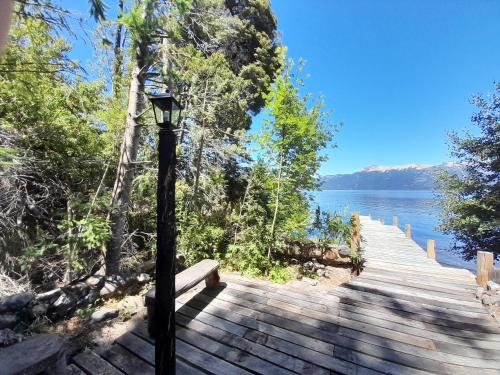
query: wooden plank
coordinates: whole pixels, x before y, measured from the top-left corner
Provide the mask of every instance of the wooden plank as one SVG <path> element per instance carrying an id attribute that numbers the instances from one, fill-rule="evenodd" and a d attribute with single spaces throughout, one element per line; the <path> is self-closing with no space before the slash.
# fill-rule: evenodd
<path id="1" fill-rule="evenodd" d="M 67 375 L 86 375 L 85 372 L 84 372 L 74 364 L 69 364 L 66 371 Z"/>
<path id="2" fill-rule="evenodd" d="M 212 315 L 240 325 L 249 328 L 263 332 L 267 334 L 281 338 L 284 340 L 312 349 L 325 354 L 331 354 L 335 346 L 327 342 L 317 339 L 305 336 L 299 333 L 270 324 L 264 322 L 258 321 L 253 317 L 245 316 L 234 312 L 221 309 L 213 305 L 206 306 L 202 303 L 194 301 L 190 301 L 190 303 L 182 307 L 178 312 L 185 314 L 194 314 L 196 318 L 209 324 Z"/>
<path id="3" fill-rule="evenodd" d="M 266 327 L 262 325 L 263 329 L 261 331 L 254 329 L 247 329 L 243 337 L 248 340 L 265 346 L 301 359 L 306 362 L 312 363 L 325 368 L 342 373 L 355 373 L 355 367 L 349 363 L 332 357 L 334 346 L 325 355 L 323 349 L 328 348 L 329 344 L 325 343 L 325 348 L 320 348 L 320 351 L 314 350 L 283 339 L 277 336 L 273 336 L 264 332 Z M 202 314 L 197 314 L 197 311 L 193 309 L 182 310 L 182 312 L 179 316 L 186 314 L 191 318 L 193 322 L 203 322 L 208 326 L 212 326 L 228 332 L 234 331 L 231 326 L 234 323 L 210 314 L 206 314 L 205 318 Z M 276 330 L 271 333 L 281 333 L 281 330 Z M 230 326 L 226 329 L 226 325 Z"/>
<path id="4" fill-rule="evenodd" d="M 85 350 L 73 357 L 73 360 L 79 368 L 83 369 L 86 372 L 93 375 L 123 375 L 124 373 L 106 361 L 94 352 L 89 350 Z"/>
<path id="5" fill-rule="evenodd" d="M 364 332 L 394 340 L 429 349 L 435 349 L 432 341 L 427 339 L 409 335 L 405 333 L 396 331 L 382 327 L 373 325 L 368 325 L 363 322 L 348 319 L 335 315 L 321 313 L 313 310 L 309 310 L 289 304 L 277 301 L 269 300 L 260 300 L 249 293 L 245 294 L 234 291 L 228 290 L 219 294 L 218 299 L 249 308 L 293 320 L 321 329 L 329 330 L 333 327 L 337 331 L 342 327 Z M 203 294 L 196 297 L 203 298 Z"/>
<path id="6" fill-rule="evenodd" d="M 128 375 L 154 375 L 155 371 L 154 367 L 144 361 L 123 347 L 118 345 L 115 345 L 99 354 L 107 361 Z"/>
<path id="7" fill-rule="evenodd" d="M 201 370 L 196 368 L 180 359 L 177 356 L 176 361 L 176 375 L 206 375 L 207 373 Z"/>
<path id="8" fill-rule="evenodd" d="M 119 337 L 116 342 L 146 362 L 153 366 L 155 365 L 155 349 L 154 345 L 146 341 L 131 333 L 126 333 Z"/>
<path id="9" fill-rule="evenodd" d="M 484 288 L 489 280 L 489 275 L 494 269 L 493 263 L 494 259 L 494 256 L 492 252 L 478 251 L 477 254 L 477 277 L 476 279 L 478 284 Z"/>
<path id="10" fill-rule="evenodd" d="M 294 356 L 342 374 L 365 374 L 369 375 L 379 373 L 370 369 L 347 362 L 340 358 L 333 357 L 334 347 L 333 345 L 289 332 L 280 328 L 260 322 L 255 329 L 249 329 L 243 338 L 262 344 L 266 346 Z M 197 320 L 203 319 L 208 324 L 213 325 L 217 324 L 218 327 L 223 327 L 223 322 L 227 322 L 226 320 L 214 315 L 210 314 L 197 313 L 195 309 L 182 310 L 182 314 L 187 313 L 193 318 Z M 231 319 L 235 318 L 238 314 L 232 314 Z M 308 343 L 312 345 L 307 346 Z"/>
<path id="11" fill-rule="evenodd" d="M 369 355 L 374 356 L 383 361 L 398 362 L 401 367 L 415 367 L 417 363 L 420 367 L 432 372 L 443 373 L 439 366 L 440 362 L 435 360 L 410 354 L 411 352 L 415 352 L 418 348 L 393 341 L 372 336 L 372 340 L 376 341 L 377 344 L 362 342 L 354 338 L 348 337 L 344 334 L 332 334 L 321 329 L 309 328 L 304 325 L 303 329 L 299 331 L 303 335 L 314 338 L 324 340 L 335 345 L 335 351 L 340 346 L 352 350 L 356 350 Z M 260 321 L 266 322 L 275 326 L 288 329 L 294 331 L 297 329 L 293 321 L 269 314 L 256 314 L 256 312 L 236 305 L 226 306 L 219 308 L 213 305 L 222 305 L 219 300 L 215 300 L 209 305 L 205 309 L 209 308 L 212 313 L 224 316 L 225 311 L 230 311 L 247 316 L 250 314 Z M 189 301 L 188 304 L 196 304 L 197 295 L 194 300 Z M 404 350 L 408 353 L 394 350 L 395 346 L 400 350 Z"/>
<path id="12" fill-rule="evenodd" d="M 352 281 L 346 285 L 346 288 L 399 299 L 408 301 L 441 307 L 451 310 L 458 311 L 468 316 L 488 318 L 488 314 L 479 302 L 462 301 L 460 300 L 442 297 L 433 296 L 429 294 L 421 293 L 415 291 L 407 292 L 401 289 L 379 285 L 375 285 L 375 283 L 366 283 L 359 281 Z"/>
<path id="13" fill-rule="evenodd" d="M 6 374 L 37 374 L 56 364 L 60 367 L 59 372 L 66 370 L 65 358 L 63 349 L 64 341 L 60 336 L 47 334 L 42 334 L 29 338 L 22 342 L 12 345 L 0 350 L 0 370 Z"/>
<path id="14" fill-rule="evenodd" d="M 430 259 L 436 259 L 435 246 L 435 240 L 428 240 L 427 243 L 427 257 Z"/>
<path id="15" fill-rule="evenodd" d="M 351 319 L 343 319 L 313 311 L 303 311 L 303 309 L 286 306 L 281 303 L 278 306 L 282 309 L 270 309 L 262 305 L 262 300 L 257 303 L 253 297 L 246 304 L 243 296 L 236 294 L 235 298 L 229 295 L 228 300 L 234 303 L 253 307 L 258 310 L 281 315 L 291 319 L 296 319 L 308 325 L 307 316 L 321 320 L 338 323 L 341 327 L 339 333 L 343 335 L 354 339 L 358 339 L 362 336 L 364 341 L 387 347 L 388 348 L 437 360 L 443 360 L 445 357 L 450 363 L 463 364 L 465 360 L 471 365 L 475 364 L 480 367 L 486 364 L 492 367 L 497 368 L 487 361 L 475 360 L 470 360 L 463 357 L 465 351 L 462 351 L 460 356 L 443 355 L 439 355 L 427 349 L 435 351 L 436 349 L 433 341 L 426 339 L 423 344 L 419 344 L 419 340 L 423 340 L 418 335 L 425 335 L 427 332 L 420 330 L 412 330 L 413 336 L 407 334 L 410 327 L 394 324 L 384 324 L 385 326 L 379 327 L 371 321 L 367 324 L 362 324 Z M 428 339 L 449 339 L 446 335 L 429 332 Z M 218 294 L 218 298 L 226 300 L 227 294 L 231 291 L 226 291 Z M 465 340 L 455 339 L 452 343 L 463 345 Z M 397 342 L 389 343 L 385 340 L 381 340 L 377 336 L 387 338 Z M 398 344 L 398 342 L 410 345 L 410 346 Z M 397 330 L 399 329 L 402 335 L 398 335 Z M 384 321 L 378 320 L 379 324 Z M 289 309 L 293 314 L 288 313 Z M 450 354 L 455 353 L 451 350 Z"/>
<path id="16" fill-rule="evenodd" d="M 484 328 L 485 331 L 496 327 L 494 321 L 490 319 L 478 318 L 460 315 L 460 312 L 449 310 L 435 306 L 423 304 L 416 304 L 406 301 L 379 295 L 376 295 L 360 291 L 352 290 L 339 287 L 333 293 L 341 298 L 341 303 L 368 308 L 378 308 L 381 312 L 386 311 L 397 315 L 408 316 L 412 319 L 429 322 L 458 329 L 462 325 L 466 325 L 469 330 Z"/>
<path id="17" fill-rule="evenodd" d="M 355 282 L 371 285 L 387 289 L 396 291 L 414 296 L 421 296 L 426 298 L 437 299 L 444 301 L 448 301 L 453 304 L 458 304 L 462 305 L 462 302 L 466 302 L 468 306 L 475 308 L 484 312 L 484 309 L 481 303 L 476 299 L 474 295 L 467 293 L 448 293 L 446 289 L 442 290 L 427 286 L 402 282 L 395 281 L 391 283 L 375 278 L 375 277 L 364 276 L 362 277 L 358 277 Z"/>
<path id="18" fill-rule="evenodd" d="M 202 350 L 252 372 L 266 374 L 289 375 L 293 374 L 293 372 L 269 362 L 263 360 L 247 352 L 206 337 L 193 330 L 177 327 L 176 332 L 176 336 L 186 342 Z"/>
<path id="19" fill-rule="evenodd" d="M 220 342 L 234 347 L 252 354 L 258 357 L 294 372 L 327 375 L 329 375 L 329 371 L 315 365 L 262 345 L 251 341 L 207 324 L 190 318 L 178 313 L 176 321 L 179 325 L 193 330 Z"/>

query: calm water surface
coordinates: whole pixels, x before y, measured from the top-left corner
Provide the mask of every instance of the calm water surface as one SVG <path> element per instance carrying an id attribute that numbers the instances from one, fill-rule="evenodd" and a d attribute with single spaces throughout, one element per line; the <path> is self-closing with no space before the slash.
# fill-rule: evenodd
<path id="1" fill-rule="evenodd" d="M 399 227 L 404 230 L 405 224 L 411 224 L 412 230 L 412 237 L 424 250 L 428 239 L 434 239 L 436 243 L 437 260 L 442 264 L 475 270 L 475 262 L 465 262 L 461 257 L 450 250 L 451 237 L 439 232 L 436 228 L 439 222 L 439 209 L 431 191 L 359 190 L 326 190 L 314 193 L 315 202 L 320 205 L 323 210 L 351 212 L 358 211 L 363 215 L 371 214 L 372 219 L 383 219 L 386 224 L 392 224 L 393 215 L 397 215 L 399 219 Z"/>

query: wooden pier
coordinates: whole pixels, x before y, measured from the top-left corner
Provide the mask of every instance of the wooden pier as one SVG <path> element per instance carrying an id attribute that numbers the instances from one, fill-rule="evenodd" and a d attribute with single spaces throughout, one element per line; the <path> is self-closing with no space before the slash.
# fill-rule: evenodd
<path id="1" fill-rule="evenodd" d="M 366 260 L 364 271 L 350 282 L 332 290 L 313 292 L 235 276 L 222 275 L 220 284 L 214 288 L 202 288 L 193 295 L 184 295 L 177 299 L 177 374 L 357 374 L 459 374 L 473 375 L 500 374 L 500 328 L 475 297 L 477 285 L 473 274 L 466 270 L 441 266 L 398 228 L 360 216 L 363 256 Z M 128 333 L 119 338 L 111 348 L 100 352 L 86 351 L 73 357 L 73 373 L 102 374 L 154 374 L 154 345 L 147 333 L 146 320 L 133 320 Z"/>

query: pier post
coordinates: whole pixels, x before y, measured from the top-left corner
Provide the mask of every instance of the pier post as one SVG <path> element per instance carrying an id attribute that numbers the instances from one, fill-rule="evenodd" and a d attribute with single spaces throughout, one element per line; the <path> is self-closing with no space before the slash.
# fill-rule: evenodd
<path id="1" fill-rule="evenodd" d="M 353 212 L 351 218 L 351 224 L 353 225 L 353 229 L 351 237 L 351 250 L 357 252 L 360 247 L 361 240 L 360 231 L 360 213 L 358 212 Z"/>
<path id="2" fill-rule="evenodd" d="M 393 226 L 397 227 L 398 225 L 398 216 L 393 216 Z"/>
<path id="3" fill-rule="evenodd" d="M 494 267 L 493 266 L 493 262 L 494 258 L 493 253 L 489 252 L 479 251 L 477 253 L 477 271 L 476 280 L 479 285 L 485 288 L 489 279 L 489 273 L 493 271 Z"/>
<path id="4" fill-rule="evenodd" d="M 427 257 L 431 259 L 436 259 L 435 248 L 435 240 L 428 240 L 427 243 Z"/>
<path id="5" fill-rule="evenodd" d="M 406 224 L 405 232 L 406 236 L 406 238 L 411 239 L 411 226 L 410 224 Z"/>

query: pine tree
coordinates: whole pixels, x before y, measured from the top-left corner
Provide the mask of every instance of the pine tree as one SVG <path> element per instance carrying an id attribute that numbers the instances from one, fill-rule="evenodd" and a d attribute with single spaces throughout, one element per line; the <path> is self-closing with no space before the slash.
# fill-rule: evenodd
<path id="1" fill-rule="evenodd" d="M 452 155 L 457 158 L 464 167 L 464 176 L 443 173 L 439 178 L 441 199 L 443 210 L 441 228 L 444 232 L 454 235 L 453 249 L 461 253 L 465 260 L 475 259 L 477 251 L 489 251 L 495 253 L 498 259 L 500 252 L 500 103 L 500 84 L 497 84 L 495 93 L 486 99 L 479 96 L 473 97 L 472 103 L 478 107 L 478 111 L 471 118 L 472 123 L 479 128 L 480 134 L 476 136 L 466 133 L 462 138 L 456 133 L 451 133 Z"/>

